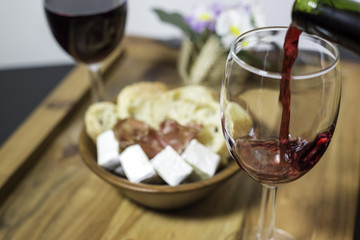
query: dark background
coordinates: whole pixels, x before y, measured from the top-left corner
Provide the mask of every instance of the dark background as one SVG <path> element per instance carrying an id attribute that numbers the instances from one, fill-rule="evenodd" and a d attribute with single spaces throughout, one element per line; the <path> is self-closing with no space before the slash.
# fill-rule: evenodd
<path id="1" fill-rule="evenodd" d="M 75 65 L 63 65 L 61 66 L 27 68 L 4 70 L 0 70 L 0 147 L 5 141 L 37 106 L 51 91 L 72 69 Z"/>

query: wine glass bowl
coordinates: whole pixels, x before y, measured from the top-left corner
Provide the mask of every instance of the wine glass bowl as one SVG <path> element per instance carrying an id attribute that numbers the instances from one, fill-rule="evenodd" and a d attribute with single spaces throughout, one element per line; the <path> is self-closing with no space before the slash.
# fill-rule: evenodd
<path id="1" fill-rule="evenodd" d="M 280 133 L 284 130 L 283 117 L 283 112 L 285 108 L 280 100 L 281 86 L 284 55 L 283 50 L 284 41 L 288 27 L 270 27 L 250 31 L 238 37 L 232 45 L 227 61 L 221 89 L 221 116 L 223 130 L 229 151 L 238 164 L 250 177 L 259 182 L 269 191 L 278 184 L 291 182 L 301 177 L 316 165 L 328 147 L 334 132 L 338 116 L 341 94 L 341 82 L 339 66 L 339 54 L 337 48 L 331 43 L 318 37 L 302 33 L 299 40 L 297 57 L 289 77 L 290 94 L 290 106 L 288 132 L 283 140 Z M 263 232 L 268 232 L 269 239 L 273 234 L 273 217 L 266 227 L 272 231 L 264 231 L 264 219 L 260 219 L 258 233 Z M 240 239 L 253 239 L 248 236 Z M 290 239 L 285 237 L 281 239 Z"/>
<path id="2" fill-rule="evenodd" d="M 100 64 L 118 45 L 122 38 L 124 33 L 127 11 L 127 0 L 79 0 L 75 1 L 71 0 L 44 0 L 44 6 L 47 19 L 50 28 L 55 38 L 61 47 L 78 62 L 86 64 L 90 72 L 91 83 L 93 99 L 95 101 L 104 100 L 103 85 L 100 72 Z"/>

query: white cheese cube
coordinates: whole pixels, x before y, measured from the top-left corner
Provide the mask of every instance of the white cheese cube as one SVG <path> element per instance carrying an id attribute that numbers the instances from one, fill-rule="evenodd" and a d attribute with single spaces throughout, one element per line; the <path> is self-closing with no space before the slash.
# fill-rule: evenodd
<path id="1" fill-rule="evenodd" d="M 151 162 L 159 176 L 170 186 L 174 186 L 178 185 L 192 173 L 192 167 L 186 163 L 176 151 L 170 146 L 166 146 L 164 149 L 153 158 L 152 158 Z"/>
<path id="2" fill-rule="evenodd" d="M 97 151 L 97 159 L 98 165 L 105 168 L 109 170 L 112 170 L 119 166 L 120 166 L 119 153 L 119 143 L 116 138 L 115 139 L 114 132 L 111 130 L 107 130 L 98 136 L 96 141 Z"/>
<path id="3" fill-rule="evenodd" d="M 130 182 L 138 183 L 147 180 L 156 176 L 156 173 L 154 169 L 147 156 L 143 150 L 140 145 L 136 144 L 128 147 L 120 154 L 120 161 L 124 171 L 127 178 Z"/>
<path id="4" fill-rule="evenodd" d="M 201 179 L 208 178 L 214 176 L 217 168 L 220 162 L 220 156 L 210 150 L 205 146 L 200 143 L 195 139 L 193 139 L 186 148 L 185 150 L 182 154 L 182 156 L 186 162 L 192 166 Z"/>

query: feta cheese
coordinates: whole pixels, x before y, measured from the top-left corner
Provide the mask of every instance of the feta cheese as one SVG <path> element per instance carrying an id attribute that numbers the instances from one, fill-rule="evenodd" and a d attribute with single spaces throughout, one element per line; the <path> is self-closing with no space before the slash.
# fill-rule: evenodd
<path id="1" fill-rule="evenodd" d="M 152 157 L 151 162 L 159 176 L 170 186 L 174 186 L 178 185 L 191 174 L 193 170 L 191 166 L 185 162 L 183 158 L 170 146 L 166 146 L 164 149 L 153 158 Z"/>
<path id="2" fill-rule="evenodd" d="M 136 144 L 128 147 L 120 154 L 120 161 L 126 176 L 129 181 L 136 183 L 142 182 L 150 179 L 156 177 L 156 173 L 154 169 L 147 156 L 143 150 L 140 145 Z"/>
<path id="3" fill-rule="evenodd" d="M 119 143 L 116 138 L 115 139 L 114 132 L 111 130 L 107 130 L 98 136 L 96 141 L 97 151 L 97 159 L 98 165 L 99 165 L 104 168 L 110 170 L 112 170 L 120 166 L 119 153 Z"/>
<path id="4" fill-rule="evenodd" d="M 182 155 L 185 161 L 189 164 L 194 168 L 194 172 L 202 179 L 210 178 L 215 175 L 216 170 L 220 162 L 220 156 L 210 150 L 195 139 L 193 139 L 186 148 Z"/>

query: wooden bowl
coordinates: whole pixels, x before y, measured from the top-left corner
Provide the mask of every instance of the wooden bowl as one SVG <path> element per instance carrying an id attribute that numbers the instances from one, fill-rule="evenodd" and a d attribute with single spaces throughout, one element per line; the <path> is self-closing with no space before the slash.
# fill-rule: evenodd
<path id="1" fill-rule="evenodd" d="M 79 142 L 79 147 L 80 153 L 85 164 L 96 174 L 101 178 L 114 186 L 124 195 L 130 199 L 144 206 L 155 209 L 166 210 L 184 207 L 197 201 L 203 198 L 212 192 L 227 180 L 236 174 L 240 169 L 238 165 L 233 162 L 220 171 L 213 177 L 209 179 L 196 182 L 183 184 L 173 187 L 166 185 L 144 184 L 131 183 L 126 179 L 109 172 L 99 166 L 98 166 L 96 158 L 96 146 L 86 133 L 85 128 L 83 128 L 80 135 Z"/>

